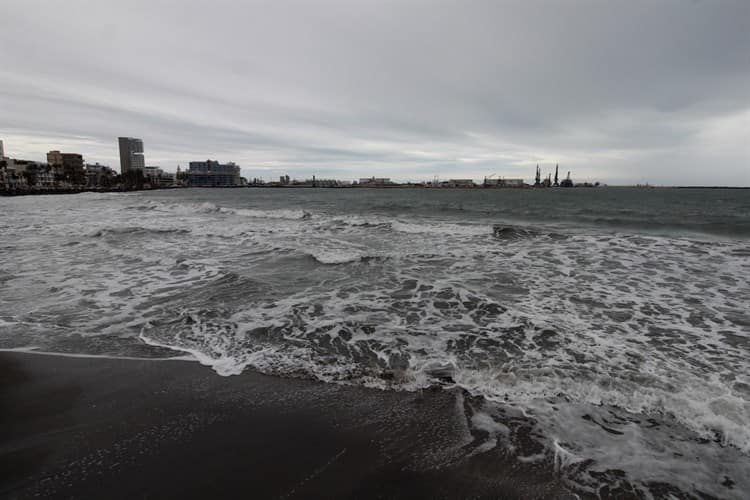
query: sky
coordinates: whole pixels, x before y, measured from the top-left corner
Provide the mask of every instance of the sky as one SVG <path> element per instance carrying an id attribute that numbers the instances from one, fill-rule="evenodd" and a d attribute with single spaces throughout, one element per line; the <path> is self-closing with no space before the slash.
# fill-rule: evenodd
<path id="1" fill-rule="evenodd" d="M 83 153 L 85 160 L 119 167 L 117 136 L 143 138 L 147 163 L 172 171 L 192 160 L 214 159 L 239 163 L 245 177 L 272 180 L 280 176 L 352 179 L 375 176 L 404 180 L 499 177 L 533 179 L 537 163 L 545 174 L 559 164 L 562 176 L 570 170 L 573 180 L 621 184 L 750 186 L 750 3 L 746 0 L 553 1 L 289 0 L 60 1 L 2 0 L 0 23 L 0 136 L 10 157 L 43 161 L 48 150 Z"/>

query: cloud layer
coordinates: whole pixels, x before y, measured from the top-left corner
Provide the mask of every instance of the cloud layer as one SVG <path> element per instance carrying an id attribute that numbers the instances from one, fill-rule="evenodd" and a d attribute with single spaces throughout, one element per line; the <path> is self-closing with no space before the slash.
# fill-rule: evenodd
<path id="1" fill-rule="evenodd" d="M 118 166 L 116 136 L 129 135 L 143 138 L 148 162 L 171 170 L 192 160 L 210 158 L 240 163 L 246 176 L 270 179 L 281 175 L 350 178 L 374 175 L 413 180 L 454 177 L 480 179 L 489 173 L 531 179 L 537 162 L 547 171 L 559 162 L 563 171 L 572 170 L 576 179 L 621 183 L 750 185 L 750 3 L 666 0 L 662 2 L 332 1 L 134 1 L 126 2 L 5 0 L 0 28 L 0 134 L 10 155 L 40 160 L 50 148 L 81 152 L 89 160 Z"/>

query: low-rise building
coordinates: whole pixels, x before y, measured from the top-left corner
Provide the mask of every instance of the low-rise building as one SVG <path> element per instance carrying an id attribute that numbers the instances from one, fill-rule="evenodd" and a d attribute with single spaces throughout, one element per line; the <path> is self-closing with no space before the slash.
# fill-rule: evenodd
<path id="1" fill-rule="evenodd" d="M 487 177 L 484 181 L 484 187 L 494 187 L 498 188 L 509 187 L 524 187 L 524 180 L 516 178 L 501 178 L 487 179 Z"/>
<path id="2" fill-rule="evenodd" d="M 475 187 L 474 181 L 471 179 L 450 179 L 447 183 L 447 187 Z"/>
<path id="3" fill-rule="evenodd" d="M 5 167 L 0 167 L 0 190 L 7 192 L 15 192 L 27 190 L 27 185 L 25 177 L 19 175 L 14 171 Z"/>
<path id="4" fill-rule="evenodd" d="M 36 183 L 33 187 L 38 190 L 47 191 L 55 190 L 57 186 L 56 184 L 54 175 L 48 165 L 40 169 L 37 173 L 36 179 Z"/>
<path id="5" fill-rule="evenodd" d="M 67 182 L 74 186 L 81 186 L 85 185 L 86 181 L 83 158 L 81 154 L 73 153 L 63 153 L 57 150 L 54 150 L 47 153 L 47 160 L 48 164 L 54 167 L 58 167 L 62 169 L 62 175 Z"/>
<path id="6" fill-rule="evenodd" d="M 28 191 L 53 190 L 59 188 L 58 184 L 49 165 L 33 161 L 8 158 L 0 159 L 0 190 L 13 191 Z M 67 188 L 70 186 L 63 186 Z"/>
<path id="7" fill-rule="evenodd" d="M 305 183 L 313 185 L 315 187 L 339 187 L 343 184 L 341 182 L 335 179 L 315 179 L 313 180 L 306 180 Z"/>
<path id="8" fill-rule="evenodd" d="M 103 188 L 107 189 L 115 186 L 117 174 L 113 169 L 107 166 L 96 163 L 92 165 L 88 163 L 85 168 L 86 182 L 87 188 Z"/>
<path id="9" fill-rule="evenodd" d="M 188 185 L 194 187 L 234 187 L 242 185 L 242 180 L 240 174 L 240 167 L 233 162 L 221 164 L 218 161 L 210 160 L 195 162 L 189 162 L 188 179 Z"/>
<path id="10" fill-rule="evenodd" d="M 143 171 L 147 183 L 152 188 L 162 188 L 175 186 L 176 180 L 175 174 L 164 172 L 161 168 L 154 166 L 146 166 Z"/>
<path id="11" fill-rule="evenodd" d="M 359 178 L 359 186 L 364 187 L 373 187 L 390 185 L 394 184 L 390 178 L 378 178 L 374 177 L 368 178 Z"/>

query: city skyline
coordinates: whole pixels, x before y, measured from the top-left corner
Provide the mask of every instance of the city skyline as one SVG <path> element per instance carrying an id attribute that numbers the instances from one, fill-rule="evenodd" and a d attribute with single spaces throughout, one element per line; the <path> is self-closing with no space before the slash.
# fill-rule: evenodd
<path id="1" fill-rule="evenodd" d="M 63 5 L 10 1 L 4 6 L 6 26 L 0 34 L 0 107 L 3 111 L 0 133 L 8 156 L 41 161 L 50 149 L 83 153 L 87 160 L 118 167 L 118 151 L 112 137 L 129 135 L 145 139 L 149 163 L 173 172 L 199 157 L 237 162 L 245 178 L 311 177 L 351 179 L 373 175 L 404 181 L 456 178 L 480 179 L 491 174 L 532 180 L 536 163 L 547 173 L 557 164 L 580 180 L 613 184 L 694 185 L 750 185 L 750 151 L 745 141 L 750 132 L 750 8 L 744 2 L 696 2 L 632 3 L 609 7 L 585 2 L 570 6 L 541 3 L 405 3 L 394 6 L 338 3 L 220 4 L 209 10 L 200 2 L 184 2 L 177 17 L 169 4 L 131 2 L 126 6 L 74 3 Z"/>
<path id="2" fill-rule="evenodd" d="M 127 174 L 132 171 L 139 170 L 162 170 L 161 167 L 145 165 L 145 151 L 142 139 L 134 137 L 118 137 L 119 167 L 120 174 Z M 51 165 L 63 164 L 62 157 L 75 158 L 80 167 L 89 166 L 97 168 L 111 168 L 111 165 L 103 165 L 98 162 L 94 164 L 84 161 L 85 154 L 67 152 L 63 153 L 58 150 L 50 150 L 46 154 L 46 164 Z M 510 177 L 500 174 L 494 173 L 484 177 L 477 183 L 486 186 L 504 185 L 507 180 L 510 186 L 523 185 L 525 179 L 521 177 Z M 188 161 L 188 167 L 191 171 L 196 165 L 203 165 L 204 169 L 210 164 L 223 168 L 231 168 L 239 178 L 241 174 L 241 167 L 231 160 L 225 165 L 221 165 L 219 161 L 209 160 Z M 447 177 L 433 176 L 433 179 L 392 179 L 398 183 L 422 183 L 435 184 L 439 181 L 453 183 L 457 181 L 475 181 L 479 179 L 469 178 L 462 179 Z M 374 175 L 364 178 L 360 176 L 358 181 L 353 178 L 350 182 L 363 184 L 371 181 L 382 181 L 386 184 L 392 183 L 390 178 L 378 177 Z M 3 143 L 0 139 L 0 159 L 8 158 L 21 161 L 23 163 L 45 164 L 45 162 L 28 158 L 14 158 L 4 155 Z M 313 173 L 300 178 L 291 177 L 287 174 L 280 175 L 281 179 L 286 178 L 286 183 L 315 180 L 317 176 Z M 275 178 L 253 177 L 255 181 L 275 183 Z M 539 186 L 540 165 L 536 164 L 537 179 L 535 185 Z M 172 175 L 180 172 L 182 165 L 178 164 L 174 172 L 165 171 Z M 556 178 L 559 164 L 555 164 Z M 343 178 L 336 180 L 343 181 L 349 181 Z M 551 170 L 548 175 L 551 176 Z M 330 181 L 335 179 L 326 179 Z"/>

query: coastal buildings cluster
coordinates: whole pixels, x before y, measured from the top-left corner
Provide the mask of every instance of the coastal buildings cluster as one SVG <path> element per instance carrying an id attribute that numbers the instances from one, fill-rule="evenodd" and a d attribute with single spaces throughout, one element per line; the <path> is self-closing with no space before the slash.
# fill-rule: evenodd
<path id="1" fill-rule="evenodd" d="M 118 137 L 120 172 L 106 165 L 86 163 L 82 154 L 50 149 L 46 156 L 47 163 L 13 158 L 5 155 L 4 142 L 0 139 L 0 194 L 34 194 L 87 191 L 109 191 L 155 189 L 187 187 L 261 187 L 300 188 L 305 187 L 328 188 L 397 188 L 406 187 L 437 188 L 537 188 L 591 186 L 590 184 L 573 184 L 569 171 L 566 178 L 560 182 L 556 165 L 553 182 L 551 172 L 543 180 L 537 164 L 535 184 L 529 185 L 520 178 L 508 178 L 494 174 L 486 175 L 482 183 L 477 183 L 472 179 L 454 179 L 440 180 L 437 176 L 429 181 L 400 183 L 387 178 L 373 176 L 351 181 L 311 177 L 303 180 L 292 179 L 289 175 L 281 175 L 278 181 L 267 181 L 256 178 L 248 182 L 241 174 L 239 166 L 233 162 L 221 163 L 215 160 L 190 161 L 187 170 L 182 170 L 179 165 L 175 173 L 166 172 L 159 167 L 146 165 L 143 140 L 133 137 Z"/>
<path id="2" fill-rule="evenodd" d="M 248 184 L 240 175 L 240 167 L 232 162 L 224 164 L 211 160 L 190 162 L 187 170 L 181 171 L 179 165 L 176 173 L 167 172 L 159 167 L 146 165 L 143 140 L 132 137 L 118 137 L 120 165 L 119 173 L 111 167 L 97 163 L 86 163 L 82 154 L 52 150 L 47 153 L 47 163 L 14 158 L 6 156 L 2 140 L 0 140 L 0 194 L 33 194 L 90 191 L 136 190 L 184 187 L 238 187 Z"/>
<path id="3" fill-rule="evenodd" d="M 508 178 L 494 174 L 487 175 L 482 182 L 478 183 L 471 179 L 450 179 L 442 180 L 436 177 L 429 181 L 415 182 L 396 182 L 389 178 L 369 177 L 351 181 L 345 181 L 333 179 L 318 179 L 314 176 L 304 180 L 291 179 L 288 175 L 280 176 L 279 181 L 265 181 L 261 179 L 253 179 L 248 183 L 248 187 L 327 187 L 350 188 L 461 188 L 467 189 L 506 188 L 517 189 L 530 188 L 565 187 L 592 187 L 600 185 L 586 183 L 574 184 L 568 171 L 568 177 L 561 182 L 557 182 L 557 172 L 555 176 L 555 182 L 550 181 L 551 175 L 542 181 L 538 179 L 534 184 L 528 184 L 521 178 Z M 537 173 L 539 176 L 539 168 L 537 164 Z"/>

